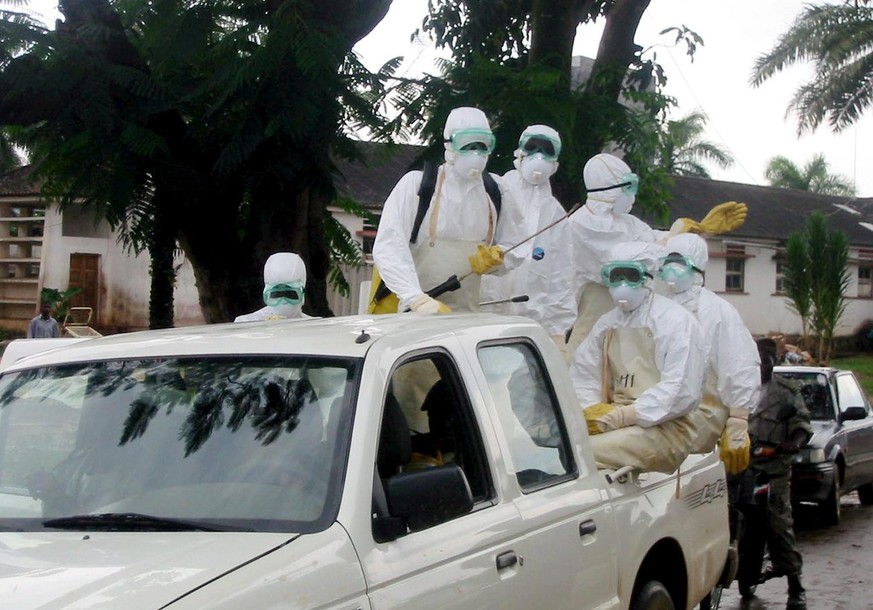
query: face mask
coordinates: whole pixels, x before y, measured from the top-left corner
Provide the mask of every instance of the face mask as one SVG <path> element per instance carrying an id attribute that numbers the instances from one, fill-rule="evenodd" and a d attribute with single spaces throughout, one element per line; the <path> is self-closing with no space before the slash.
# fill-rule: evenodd
<path id="1" fill-rule="evenodd" d="M 618 195 L 613 203 L 613 214 L 629 214 L 635 201 L 635 196 L 623 192 Z"/>
<path id="2" fill-rule="evenodd" d="M 622 284 L 621 285 L 609 288 L 609 292 L 612 299 L 616 306 L 623 312 L 629 312 L 633 311 L 643 304 L 648 293 L 648 288 L 642 286 L 634 287 Z"/>
<path id="3" fill-rule="evenodd" d="M 454 166 L 457 172 L 463 177 L 470 180 L 476 179 L 480 177 L 486 166 L 488 161 L 488 154 L 466 154 L 464 155 L 458 155 L 454 161 Z"/>
<path id="4" fill-rule="evenodd" d="M 557 162 L 545 159 L 540 153 L 536 155 L 522 158 L 520 170 L 523 178 L 529 183 L 533 185 L 540 185 L 546 183 L 556 170 Z"/>

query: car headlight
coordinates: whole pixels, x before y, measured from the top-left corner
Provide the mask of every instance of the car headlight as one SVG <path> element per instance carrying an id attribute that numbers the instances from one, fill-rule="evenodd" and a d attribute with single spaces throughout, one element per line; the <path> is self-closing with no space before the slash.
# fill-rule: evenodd
<path id="1" fill-rule="evenodd" d="M 804 448 L 797 453 L 794 459 L 795 463 L 808 463 L 812 464 L 819 463 L 826 461 L 826 456 L 823 448 Z"/>

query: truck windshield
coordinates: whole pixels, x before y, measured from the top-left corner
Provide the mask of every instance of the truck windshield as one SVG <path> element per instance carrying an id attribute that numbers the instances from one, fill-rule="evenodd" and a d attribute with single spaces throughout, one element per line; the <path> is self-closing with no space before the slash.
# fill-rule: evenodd
<path id="1" fill-rule="evenodd" d="M 77 524 L 122 524 L 126 530 L 147 522 L 151 531 L 172 520 L 202 524 L 205 529 L 302 532 L 319 531 L 336 519 L 360 366 L 357 359 L 297 357 L 238 357 L 186 358 L 106 361 L 27 370 L 0 376 L 0 530 L 40 530 L 63 524 L 64 529 L 75 529 Z M 102 519 L 68 519 L 99 514 Z"/>

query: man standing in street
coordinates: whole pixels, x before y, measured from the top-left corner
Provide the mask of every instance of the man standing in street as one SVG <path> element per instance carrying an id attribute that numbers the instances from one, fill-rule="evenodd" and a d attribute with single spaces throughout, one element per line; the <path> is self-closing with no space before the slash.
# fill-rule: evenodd
<path id="1" fill-rule="evenodd" d="M 41 313 L 32 319 L 29 326 L 27 334 L 27 338 L 52 338 L 60 336 L 59 326 L 57 321 L 51 315 L 51 304 L 45 301 L 41 303 Z"/>
<path id="2" fill-rule="evenodd" d="M 772 371 L 777 361 L 777 347 L 774 339 L 762 338 L 757 341 L 761 364 L 762 385 L 759 404 L 749 420 L 749 431 L 753 447 L 763 449 L 769 456 L 753 454 L 751 468 L 769 474 L 770 494 L 766 531 L 770 565 L 764 572 L 763 579 L 786 576 L 788 581 L 788 596 L 786 610 L 803 610 L 807 609 L 805 591 L 801 583 L 802 559 L 796 547 L 790 496 L 791 464 L 793 456 L 812 437 L 810 415 L 798 388 L 790 381 L 773 375 Z"/>

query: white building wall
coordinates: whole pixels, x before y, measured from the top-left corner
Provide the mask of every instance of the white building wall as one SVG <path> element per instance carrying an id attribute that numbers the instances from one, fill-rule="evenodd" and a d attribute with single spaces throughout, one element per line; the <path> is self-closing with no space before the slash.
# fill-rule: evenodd
<path id="1" fill-rule="evenodd" d="M 62 230 L 62 218 L 56 205 L 52 205 L 46 212 L 41 261 L 40 286 L 65 290 L 69 285 L 70 254 L 100 254 L 99 279 L 99 293 L 96 317 L 101 326 L 122 328 L 128 330 L 148 327 L 148 307 L 150 284 L 149 259 L 147 252 L 137 256 L 124 250 L 114 234 L 107 238 L 64 237 Z M 203 323 L 204 319 L 201 312 L 192 268 L 184 257 L 178 257 L 175 263 L 178 268 L 174 301 L 175 326 L 184 326 Z"/>
<path id="2" fill-rule="evenodd" d="M 774 259 L 775 245 L 745 242 L 745 252 L 750 257 L 746 259 L 744 293 L 725 292 L 726 260 L 722 255 L 725 250 L 725 244 L 719 240 L 709 240 L 710 259 L 707 267 L 705 285 L 736 307 L 750 331 L 757 336 L 769 333 L 800 334 L 802 329 L 799 315 L 791 309 L 785 296 L 776 293 L 776 263 Z M 857 264 L 849 264 L 850 283 L 847 292 L 847 308 L 836 330 L 836 335 L 850 335 L 863 320 L 873 318 L 873 299 L 857 297 Z"/>

